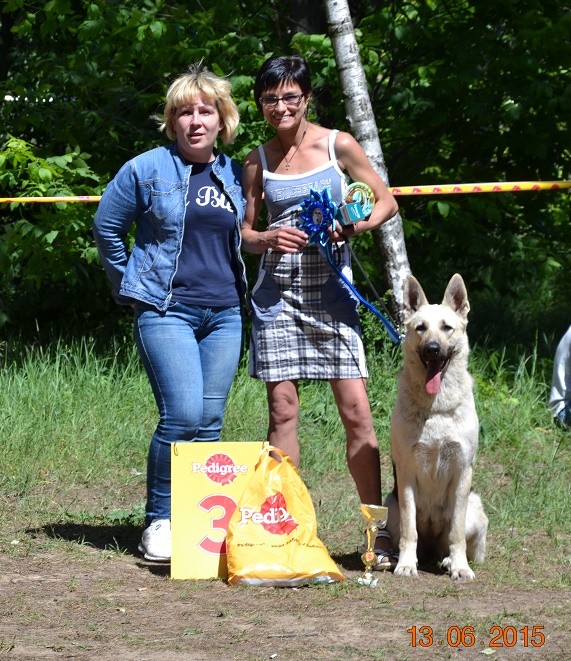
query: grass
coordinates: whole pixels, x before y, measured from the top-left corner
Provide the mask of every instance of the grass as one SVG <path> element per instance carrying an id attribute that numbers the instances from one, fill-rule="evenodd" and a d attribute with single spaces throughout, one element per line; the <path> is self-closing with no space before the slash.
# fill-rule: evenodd
<path id="1" fill-rule="evenodd" d="M 83 483 L 106 478 L 116 479 L 127 470 L 140 468 L 145 461 L 148 430 L 153 423 L 154 409 L 145 375 L 140 370 L 135 351 L 118 344 L 109 348 L 109 354 L 103 357 L 96 355 L 93 341 L 85 340 L 70 346 L 59 342 L 47 347 L 12 349 L 10 358 L 0 371 L 0 405 L 4 414 L 0 422 L 0 430 L 3 440 L 3 470 L 0 476 L 0 492 L 24 496 L 40 484 L 62 480 Z"/>
<path id="2" fill-rule="evenodd" d="M 21 513 L 40 520 L 72 521 L 77 524 L 102 523 L 119 527 L 142 525 L 146 453 L 157 415 L 149 386 L 130 341 L 118 341 L 101 353 L 92 339 L 74 343 L 57 342 L 47 347 L 8 347 L 0 373 L 0 433 L 2 440 L 2 471 L 0 475 L 0 497 Z M 564 536 L 570 533 L 570 436 L 553 425 L 546 404 L 550 363 L 539 361 L 535 355 L 522 356 L 517 364 L 510 363 L 503 353 L 474 348 L 471 364 L 481 425 L 480 448 L 474 487 L 481 493 L 493 528 L 503 531 L 499 551 L 509 557 L 525 535 L 546 535 L 565 554 Z M 349 528 L 351 539 L 359 522 L 357 497 L 346 469 L 343 433 L 330 390 L 324 383 L 303 383 L 300 388 L 301 403 L 300 440 L 302 447 L 302 474 L 310 489 L 315 503 L 321 533 L 328 546 L 342 546 Z M 389 419 L 396 392 L 395 376 L 400 364 L 400 349 L 383 345 L 369 352 L 370 394 L 383 461 L 384 492 L 393 486 L 389 458 Z M 256 441 L 265 438 L 267 416 L 264 385 L 248 376 L 244 359 L 230 394 L 222 440 Z M 86 509 L 83 494 L 94 488 L 104 493 L 103 502 Z M 113 544 L 117 553 L 126 552 L 119 539 Z"/>

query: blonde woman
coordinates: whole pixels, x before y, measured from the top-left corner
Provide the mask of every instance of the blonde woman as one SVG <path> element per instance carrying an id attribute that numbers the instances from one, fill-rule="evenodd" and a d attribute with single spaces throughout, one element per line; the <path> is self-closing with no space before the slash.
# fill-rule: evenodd
<path id="1" fill-rule="evenodd" d="M 196 64 L 169 86 L 161 127 L 172 142 L 141 154 L 125 164 L 106 188 L 96 213 L 93 230 L 99 253 L 117 302 L 134 308 L 134 336 L 157 403 L 160 418 L 150 444 L 147 471 L 146 529 L 138 548 L 147 560 L 171 561 L 171 509 L 170 456 L 172 443 L 219 440 L 227 397 L 239 362 L 242 333 L 241 305 L 246 287 L 244 264 L 240 256 L 240 231 L 245 209 L 239 165 L 214 147 L 219 137 L 226 145 L 234 139 L 239 117 L 228 80 L 218 77 Z M 134 249 L 129 253 L 125 239 L 132 226 L 136 225 Z"/>

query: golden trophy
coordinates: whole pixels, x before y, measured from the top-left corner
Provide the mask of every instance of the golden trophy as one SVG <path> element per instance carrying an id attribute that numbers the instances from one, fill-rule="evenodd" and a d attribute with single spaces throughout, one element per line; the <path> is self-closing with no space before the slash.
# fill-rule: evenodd
<path id="1" fill-rule="evenodd" d="M 362 504 L 360 506 L 362 518 L 365 525 L 366 539 L 366 548 L 361 556 L 361 558 L 365 566 L 365 571 L 357 580 L 358 584 L 373 587 L 377 586 L 378 578 L 374 577 L 372 571 L 377 559 L 375 551 L 375 543 L 378 531 L 386 526 L 388 514 L 388 508 L 383 506 Z"/>

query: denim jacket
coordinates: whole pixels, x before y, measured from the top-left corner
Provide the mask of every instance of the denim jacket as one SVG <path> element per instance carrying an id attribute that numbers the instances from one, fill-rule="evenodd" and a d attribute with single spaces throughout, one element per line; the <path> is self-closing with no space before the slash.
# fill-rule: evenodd
<path id="1" fill-rule="evenodd" d="M 182 244 L 188 184 L 192 166 L 183 162 L 175 142 L 143 153 L 125 163 L 104 191 L 93 222 L 93 232 L 103 267 L 110 281 L 113 295 L 119 304 L 132 304 L 135 299 L 150 304 L 162 311 L 168 309 L 172 294 L 172 285 Z M 241 166 L 221 152 L 217 152 L 212 170 L 234 207 L 236 218 L 234 246 L 242 277 L 242 292 L 245 297 L 247 287 L 244 263 L 240 253 L 241 241 L 240 228 L 245 214 L 245 201 L 241 186 Z M 130 254 L 126 242 L 132 223 L 136 223 L 134 246 Z"/>

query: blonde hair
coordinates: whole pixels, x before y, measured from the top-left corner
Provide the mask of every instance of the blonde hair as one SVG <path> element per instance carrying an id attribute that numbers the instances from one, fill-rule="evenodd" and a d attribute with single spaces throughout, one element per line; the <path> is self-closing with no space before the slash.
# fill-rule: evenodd
<path id="1" fill-rule="evenodd" d="M 166 132 L 169 139 L 176 139 L 174 124 L 176 109 L 191 102 L 200 96 L 213 103 L 219 114 L 223 125 L 219 135 L 225 144 L 229 144 L 234 141 L 239 121 L 239 114 L 238 109 L 231 96 L 231 84 L 229 80 L 217 76 L 203 67 L 202 61 L 189 66 L 188 71 L 175 79 L 167 91 L 164 112 L 164 116 L 155 118 L 160 124 L 159 129 Z"/>

